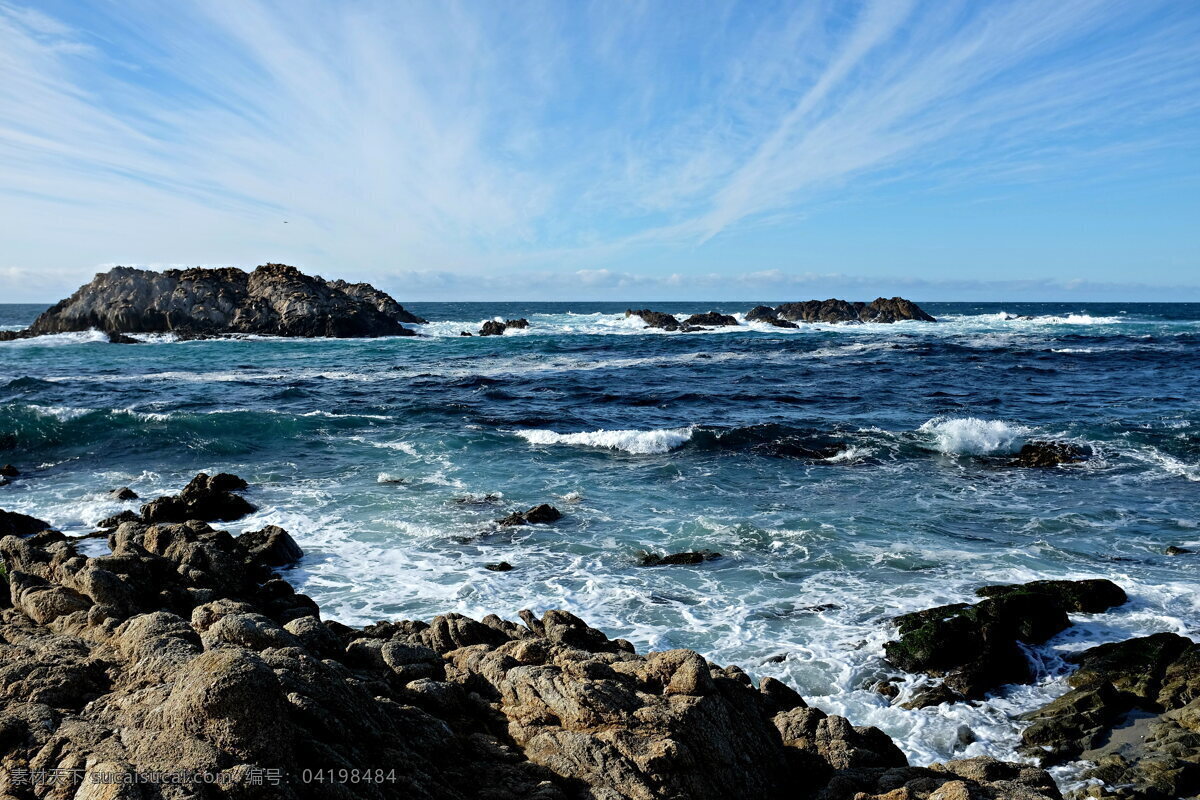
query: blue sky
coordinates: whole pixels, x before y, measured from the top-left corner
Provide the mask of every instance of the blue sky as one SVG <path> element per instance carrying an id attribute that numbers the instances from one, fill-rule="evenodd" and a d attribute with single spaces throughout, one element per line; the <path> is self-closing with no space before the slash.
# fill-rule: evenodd
<path id="1" fill-rule="evenodd" d="M 265 2 L 258 0 L 75 2 L 0 0 L 0 302 L 52 301 L 110 265 L 241 265 L 281 261 L 332 277 L 371 280 L 405 299 L 770 299 L 904 294 L 919 299 L 1200 300 L 1200 3 L 1088 0 L 677 3 L 673 2 Z"/>

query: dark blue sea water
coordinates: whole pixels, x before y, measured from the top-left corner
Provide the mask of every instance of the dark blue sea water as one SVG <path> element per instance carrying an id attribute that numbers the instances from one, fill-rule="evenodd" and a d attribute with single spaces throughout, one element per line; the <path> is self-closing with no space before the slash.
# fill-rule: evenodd
<path id="1" fill-rule="evenodd" d="M 254 339 L 110 345 L 98 334 L 73 334 L 0 344 L 0 462 L 13 462 L 28 474 L 0 490 L 0 507 L 36 514 L 73 533 L 127 506 L 104 498 L 105 490 L 128 484 L 145 497 L 176 490 L 198 470 L 234 471 L 249 480 L 260 512 L 231 526 L 235 531 L 277 522 L 291 531 L 309 555 L 293 577 L 333 617 L 353 623 L 454 611 L 512 616 L 521 608 L 563 607 L 643 648 L 685 647 L 788 681 L 820 706 L 887 729 L 919 763 L 964 752 L 1009 755 L 1020 726 L 1009 717 L 1061 691 L 1060 652 L 1153 629 L 1195 634 L 1200 618 L 1195 582 L 1200 556 L 1167 557 L 1166 546 L 1200 546 L 1200 305 L 926 304 L 942 322 L 779 329 L 754 326 L 696 334 L 649 332 L 619 304 L 412 304 L 412 310 L 432 320 L 425 337 L 351 341 Z M 889 617 L 904 610 L 966 599 L 983 582 L 1106 576 L 1124 585 L 1134 600 L 1120 611 L 1087 619 L 1040 650 L 1046 679 L 984 705 L 908 711 L 868 690 L 886 671 L 880 659 Z M 1030 438 L 1067 438 L 1093 450 L 1086 464 L 1045 470 L 1005 468 L 994 459 Z M 544 501 L 566 514 L 554 526 L 499 530 L 491 520 Z M 637 554 L 701 548 L 725 555 L 699 567 L 640 568 Z M 531 328 L 494 338 L 459 337 L 490 317 L 529 317 Z M 656 304 L 663 311 L 744 313 L 753 303 Z M 22 327 L 40 307 L 0 305 L 0 326 Z M 490 573 L 483 564 L 504 559 L 516 569 Z M 961 725 L 970 725 L 979 741 L 962 744 Z"/>

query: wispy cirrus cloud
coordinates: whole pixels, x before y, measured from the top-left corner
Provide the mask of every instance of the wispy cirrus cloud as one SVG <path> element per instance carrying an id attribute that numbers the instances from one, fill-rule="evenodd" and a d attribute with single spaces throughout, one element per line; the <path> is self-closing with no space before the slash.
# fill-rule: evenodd
<path id="1" fill-rule="evenodd" d="M 652 282 L 709 273 L 718 242 L 733 235 L 769 250 L 769 264 L 785 263 L 793 243 L 768 245 L 782 231 L 798 231 L 808 212 L 863 197 L 915 195 L 937 189 L 1069 184 L 1165 171 L 1195 176 L 1200 109 L 1200 11 L 1193 4 L 1016 0 L 1005 4 L 912 2 L 706 3 L 684 14 L 673 4 L 324 3 L 262 0 L 33 6 L 0 0 L 0 266 L 41 274 L 47 297 L 101 263 L 254 263 L 284 259 L 317 270 L 367 278 L 447 272 L 472 276 L 563 275 L 576 287 L 590 275 L 641 274 Z M 1088 274 L 1082 262 L 1070 265 L 1061 278 Z M 735 283 L 743 264 L 717 269 Z"/>

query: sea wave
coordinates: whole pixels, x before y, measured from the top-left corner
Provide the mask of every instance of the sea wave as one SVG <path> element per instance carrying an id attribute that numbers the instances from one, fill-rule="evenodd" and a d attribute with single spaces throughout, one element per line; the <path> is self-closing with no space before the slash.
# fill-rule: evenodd
<path id="1" fill-rule="evenodd" d="M 521 430 L 514 433 L 532 444 L 539 445 L 565 444 L 624 451 L 633 454 L 662 454 L 678 448 L 691 439 L 694 432 L 693 427 L 653 430 L 603 430 L 565 434 L 547 430 Z"/>
<path id="2" fill-rule="evenodd" d="M 936 417 L 921 425 L 918 432 L 932 435 L 936 449 L 943 453 L 955 455 L 989 455 L 1016 452 L 1023 444 L 1030 429 L 999 420 L 988 420 L 971 417 L 956 418 Z"/>

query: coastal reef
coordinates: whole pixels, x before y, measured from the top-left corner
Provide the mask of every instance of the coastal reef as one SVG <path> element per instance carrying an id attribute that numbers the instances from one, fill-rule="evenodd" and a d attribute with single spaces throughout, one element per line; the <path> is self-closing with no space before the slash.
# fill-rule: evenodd
<path id="1" fill-rule="evenodd" d="M 30 327 L 21 331 L 0 331 L 0 339 L 27 338 L 41 335 L 96 329 L 109 334 L 111 342 L 126 343 L 136 342 L 123 333 L 172 333 L 186 338 L 238 334 L 342 338 L 415 335 L 405 324 L 420 324 L 426 321 L 410 313 L 387 294 L 365 283 L 352 284 L 306 275 L 294 267 L 281 264 L 265 264 L 250 272 L 235 268 L 196 268 L 155 271 L 120 266 L 95 276 L 93 280 L 37 317 Z"/>
<path id="2" fill-rule="evenodd" d="M 914 768 L 886 734 L 808 706 L 796 691 L 769 677 L 756 684 L 739 667 L 720 667 L 688 649 L 638 654 L 628 641 L 612 639 L 565 611 L 520 612 L 520 622 L 447 614 L 428 621 L 386 621 L 356 629 L 327 619 L 279 573 L 303 555 L 288 532 L 273 526 L 235 536 L 199 520 L 152 522 L 140 517 L 107 532 L 108 554 L 84 556 L 78 540 L 22 520 L 0 542 L 0 698 L 0 796 L 6 798 L 482 798 L 486 800 L 805 798 L 825 800 L 1052 800 L 1061 796 L 1048 774 L 1036 767 L 976 758 Z M 188 496 L 234 491 L 241 481 L 198 475 Z M 193 775 L 180 782 L 120 781 L 120 776 Z M 56 784 L 32 784 L 34 776 L 55 776 Z"/>

